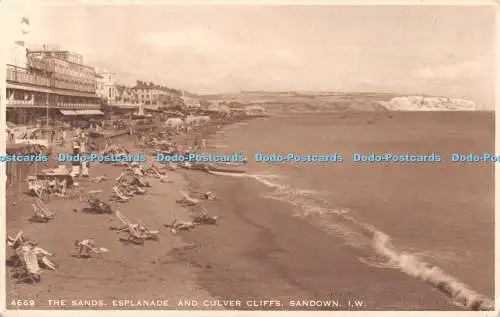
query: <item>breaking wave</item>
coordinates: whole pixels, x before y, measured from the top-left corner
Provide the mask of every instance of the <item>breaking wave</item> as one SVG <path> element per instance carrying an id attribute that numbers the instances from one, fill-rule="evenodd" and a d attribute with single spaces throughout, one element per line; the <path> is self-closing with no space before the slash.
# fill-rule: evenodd
<path id="1" fill-rule="evenodd" d="M 263 194 L 263 197 L 291 203 L 295 208 L 294 216 L 307 219 L 327 232 L 340 238 L 349 246 L 356 248 L 370 251 L 372 256 L 367 258 L 363 257 L 358 258 L 361 262 L 371 267 L 390 269 L 396 269 L 410 276 L 420 279 L 445 294 L 458 306 L 471 310 L 494 310 L 494 301 L 483 294 L 477 293 L 468 286 L 439 268 L 424 261 L 422 257 L 432 258 L 429 253 L 403 250 L 392 243 L 390 236 L 371 225 L 358 220 L 355 211 L 345 208 L 332 208 L 327 201 L 323 198 L 324 194 L 316 191 L 296 189 L 278 180 L 285 178 L 279 175 L 257 174 L 237 174 L 218 172 L 213 172 L 214 174 L 235 177 L 244 177 L 254 179 L 274 190 Z M 448 251 L 448 257 L 452 256 Z"/>

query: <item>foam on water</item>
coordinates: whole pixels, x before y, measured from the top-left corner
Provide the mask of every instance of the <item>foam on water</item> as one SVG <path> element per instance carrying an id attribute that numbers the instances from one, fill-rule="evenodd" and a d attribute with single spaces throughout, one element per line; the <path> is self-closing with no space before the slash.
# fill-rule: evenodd
<path id="1" fill-rule="evenodd" d="M 294 216 L 307 219 L 327 232 L 344 240 L 345 243 L 351 247 L 370 251 L 374 256 L 357 258 L 363 263 L 371 267 L 387 269 L 396 269 L 406 274 L 419 279 L 439 290 L 451 298 L 455 304 L 470 310 L 493 310 L 493 300 L 484 295 L 478 293 L 454 277 L 437 267 L 425 262 L 422 257 L 431 258 L 437 256 L 437 252 L 420 251 L 422 252 L 402 250 L 393 244 L 389 235 L 379 230 L 372 225 L 358 220 L 354 211 L 346 208 L 331 208 L 326 200 L 321 198 L 321 193 L 311 190 L 302 190 L 293 188 L 287 184 L 284 177 L 279 175 L 253 174 L 238 174 L 214 172 L 214 174 L 255 179 L 273 190 L 264 194 L 263 197 L 288 202 L 295 207 Z M 452 254 L 451 259 L 457 257 Z M 444 255 L 450 256 L 450 252 Z"/>

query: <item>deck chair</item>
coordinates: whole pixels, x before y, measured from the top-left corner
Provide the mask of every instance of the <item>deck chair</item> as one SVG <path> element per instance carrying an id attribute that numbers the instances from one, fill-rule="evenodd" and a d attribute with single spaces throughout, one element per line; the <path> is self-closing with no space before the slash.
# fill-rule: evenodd
<path id="1" fill-rule="evenodd" d="M 24 267 L 26 276 L 23 277 L 29 279 L 33 283 L 40 281 L 40 276 L 43 270 L 39 266 L 37 256 L 29 247 L 25 246 L 20 248 L 19 248 L 18 252 L 16 252 Z"/>
<path id="2" fill-rule="evenodd" d="M 117 217 L 122 223 L 124 227 L 117 230 L 118 233 L 124 233 L 127 235 L 120 237 L 120 240 L 134 243 L 139 244 L 143 244 L 145 240 L 153 240 L 157 238 L 158 231 L 151 231 L 142 224 L 132 224 L 127 218 L 122 215 L 120 211 L 116 211 L 115 213 Z"/>
<path id="3" fill-rule="evenodd" d="M 105 248 L 101 247 L 102 248 L 97 248 L 95 245 L 95 241 L 91 239 L 85 239 L 83 240 L 79 240 L 75 241 L 75 248 L 73 252 L 73 254 L 74 254 L 80 257 L 89 257 L 91 253 L 95 253 L 98 254 L 109 252 L 109 250 Z"/>
<path id="4" fill-rule="evenodd" d="M 194 228 L 195 226 L 195 224 L 191 221 L 180 221 L 176 219 L 169 225 L 165 225 L 163 226 L 169 227 L 172 233 L 176 233 L 177 230 L 186 230 L 186 231 Z"/>
<path id="5" fill-rule="evenodd" d="M 48 214 L 42 209 L 35 204 L 32 204 L 33 212 L 32 220 L 36 221 L 37 222 L 43 222 L 43 223 L 47 222 L 52 219 L 53 219 L 53 215 L 52 214 Z"/>
<path id="6" fill-rule="evenodd" d="M 159 231 L 157 230 L 151 230 L 145 225 L 140 221 L 138 221 L 137 228 L 140 233 L 149 237 L 149 239 L 153 239 L 156 240 L 159 233 Z"/>
<path id="7" fill-rule="evenodd" d="M 207 214 L 209 213 L 204 209 L 200 216 L 194 216 L 193 223 L 200 224 L 206 224 L 215 225 L 219 217 L 215 216 L 211 216 Z"/>
<path id="8" fill-rule="evenodd" d="M 7 237 L 7 245 L 12 248 L 16 248 L 19 244 L 24 242 L 23 234 L 23 230 L 20 230 L 16 235 L 14 238 L 10 236 Z"/>
<path id="9" fill-rule="evenodd" d="M 45 203 L 43 203 L 40 199 L 36 199 L 38 200 L 35 200 L 35 204 L 45 213 L 49 215 L 53 215 L 54 213 L 49 209 Z"/>
<path id="10" fill-rule="evenodd" d="M 113 186 L 112 188 L 115 195 L 119 200 L 119 201 L 124 202 L 128 202 L 130 199 L 131 198 L 125 195 L 119 190 L 117 186 Z"/>
<path id="11" fill-rule="evenodd" d="M 191 198 L 188 194 L 183 191 L 181 191 L 182 196 L 183 194 L 183 199 L 177 201 L 180 203 L 187 206 L 193 206 L 199 203 L 199 200 L 194 198 Z"/>
<path id="12" fill-rule="evenodd" d="M 143 244 L 145 239 L 144 238 L 137 229 L 137 225 L 132 224 L 129 220 L 122 215 L 120 211 L 116 211 L 115 213 L 117 217 L 122 223 L 124 227 L 117 230 L 118 233 L 125 233 L 125 236 L 120 236 L 120 240 L 124 241 L 131 242 L 138 244 Z"/>
<path id="13" fill-rule="evenodd" d="M 29 177 L 28 178 L 28 190 L 36 196 L 40 198 L 44 197 L 47 193 L 46 182 L 42 180 L 37 179 L 36 176 L 31 176 Z"/>
<path id="14" fill-rule="evenodd" d="M 55 255 L 39 247 L 34 247 L 32 250 L 32 251 L 37 257 L 38 261 L 40 261 L 48 268 L 52 270 L 54 270 L 56 269 L 56 265 L 46 257 L 51 257 Z"/>

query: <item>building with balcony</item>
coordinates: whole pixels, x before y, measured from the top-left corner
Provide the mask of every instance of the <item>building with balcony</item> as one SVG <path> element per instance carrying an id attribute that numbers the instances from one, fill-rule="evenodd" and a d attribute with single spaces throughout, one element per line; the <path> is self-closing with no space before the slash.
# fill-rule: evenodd
<path id="1" fill-rule="evenodd" d="M 100 110 L 101 105 L 95 91 L 95 71 L 92 67 L 82 64 L 83 60 L 79 54 L 56 50 L 52 47 L 44 47 L 45 50 L 30 50 L 25 48 L 24 53 L 25 61 L 7 64 L 7 121 L 26 124 L 36 121 L 44 121 L 48 123 L 50 119 L 64 115 L 96 115 L 103 114 Z M 21 61 L 22 53 L 14 59 Z"/>
<path id="2" fill-rule="evenodd" d="M 132 90 L 135 97 L 133 103 L 144 105 L 153 105 L 162 106 L 166 105 L 171 101 L 171 97 L 169 93 L 163 90 L 156 87 L 133 87 Z"/>
<path id="3" fill-rule="evenodd" d="M 118 84 L 115 86 L 116 90 L 116 99 L 115 103 L 118 104 L 134 104 L 137 98 L 136 94 L 133 89 L 124 85 Z"/>
<path id="4" fill-rule="evenodd" d="M 116 76 L 114 73 L 104 71 L 96 73 L 96 95 L 100 98 L 110 103 L 115 103 L 117 100 Z"/>

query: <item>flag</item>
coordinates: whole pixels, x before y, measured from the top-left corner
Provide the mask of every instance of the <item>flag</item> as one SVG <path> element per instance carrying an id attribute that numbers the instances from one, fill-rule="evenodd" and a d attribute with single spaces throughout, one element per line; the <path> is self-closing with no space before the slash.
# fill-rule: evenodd
<path id="1" fill-rule="evenodd" d="M 30 23 L 28 18 L 26 17 L 22 17 L 21 22 L 21 31 L 24 35 L 25 34 L 29 33 L 29 29 Z"/>

